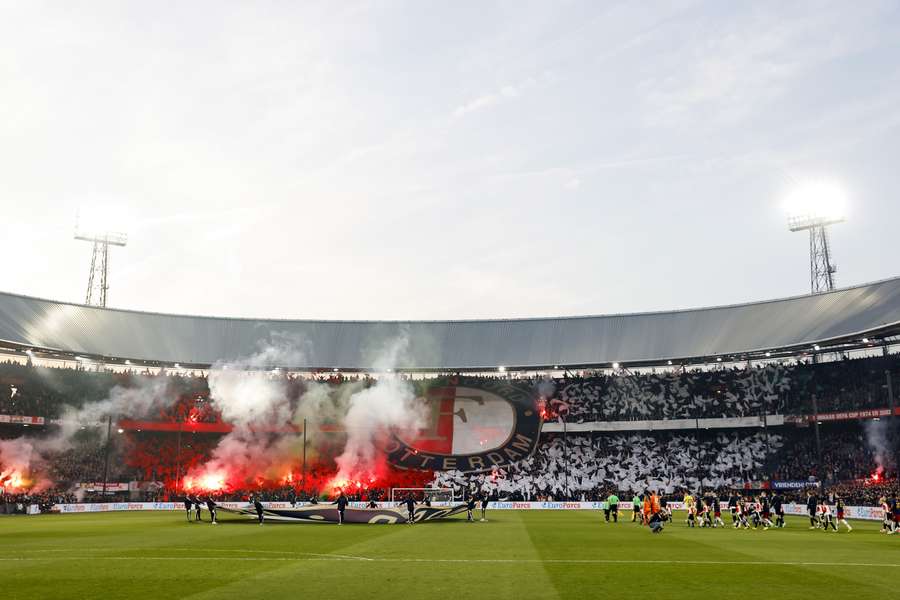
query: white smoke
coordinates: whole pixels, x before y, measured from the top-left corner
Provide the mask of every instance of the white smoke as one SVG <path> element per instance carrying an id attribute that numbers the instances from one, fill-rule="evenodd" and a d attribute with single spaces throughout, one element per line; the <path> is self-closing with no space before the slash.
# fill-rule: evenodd
<path id="1" fill-rule="evenodd" d="M 408 382 L 397 377 L 380 379 L 377 384 L 352 395 L 344 423 L 347 433 L 347 442 L 341 455 L 337 457 L 338 472 L 336 480 L 340 482 L 352 480 L 369 480 L 377 477 L 384 467 L 383 457 L 379 442 L 385 442 L 391 433 L 396 433 L 402 437 L 407 437 L 424 427 L 427 416 L 424 405 L 416 401 L 414 390 Z"/>
<path id="2" fill-rule="evenodd" d="M 110 417 L 114 420 L 120 416 L 139 418 L 151 415 L 153 410 L 171 405 L 173 400 L 168 389 L 169 382 L 166 377 L 146 378 L 137 378 L 135 387 L 114 386 L 106 399 L 87 403 L 80 407 L 66 406 L 62 409 L 58 430 L 52 435 L 41 440 L 39 445 L 42 451 L 63 451 L 71 446 L 74 435 L 84 427 L 90 428 L 105 425 Z"/>
<path id="3" fill-rule="evenodd" d="M 139 417 L 148 415 L 152 410 L 172 403 L 167 390 L 168 381 L 163 377 L 138 379 L 135 387 L 114 386 L 106 399 L 94 402 L 89 402 L 80 407 L 64 406 L 57 427 L 48 435 L 41 437 L 21 437 L 0 442 L 0 470 L 3 474 L 0 479 L 10 478 L 13 473 L 26 480 L 31 491 L 38 492 L 53 486 L 48 469 L 56 456 L 75 447 L 75 435 L 83 429 L 103 428 L 109 418 L 115 419 L 120 415 Z"/>
<path id="4" fill-rule="evenodd" d="M 18 438 L 9 440 L 0 440 L 0 488 L 5 488 L 15 492 L 21 487 L 29 487 L 38 492 L 50 486 L 50 481 L 42 475 L 44 461 L 40 453 L 31 440 L 24 438 Z M 33 482 L 31 477 L 37 477 Z"/>
<path id="5" fill-rule="evenodd" d="M 427 416 L 425 405 L 416 401 L 415 393 L 411 384 L 397 375 L 389 375 L 380 379 L 374 386 L 351 394 L 344 422 L 347 433 L 347 441 L 343 451 L 336 459 L 338 470 L 336 482 L 368 480 L 376 478 L 386 465 L 380 446 L 393 432 L 405 438 L 425 427 Z M 392 372 L 400 361 L 406 358 L 409 350 L 409 336 L 404 334 L 388 343 L 379 354 L 374 363 L 378 370 Z"/>
<path id="6" fill-rule="evenodd" d="M 209 375 L 210 395 L 221 411 L 224 420 L 234 425 L 234 430 L 222 439 L 205 465 L 189 476 L 188 484 L 219 481 L 224 477 L 232 484 L 245 485 L 260 477 L 270 480 L 285 477 L 302 451 L 302 431 L 299 427 L 305 420 L 309 426 L 307 440 L 314 444 L 321 424 L 328 423 L 346 432 L 346 442 L 336 459 L 338 470 L 336 481 L 371 480 L 386 467 L 380 446 L 392 433 L 409 434 L 423 427 L 426 420 L 425 407 L 417 403 L 412 385 L 398 376 L 387 375 L 368 387 L 361 381 L 344 383 L 339 386 L 307 382 L 302 396 L 291 402 L 289 382 L 284 375 L 247 370 L 275 364 L 298 364 L 297 347 L 288 344 L 275 348 L 263 348 L 258 355 L 235 363 L 218 365 Z M 376 370 L 391 372 L 408 350 L 410 340 L 404 335 L 393 340 L 381 350 L 374 362 Z"/>
<path id="7" fill-rule="evenodd" d="M 863 427 L 867 444 L 872 452 L 877 467 L 877 471 L 880 475 L 891 466 L 891 447 L 888 439 L 889 435 L 889 423 L 886 421 L 868 421 L 864 422 Z"/>

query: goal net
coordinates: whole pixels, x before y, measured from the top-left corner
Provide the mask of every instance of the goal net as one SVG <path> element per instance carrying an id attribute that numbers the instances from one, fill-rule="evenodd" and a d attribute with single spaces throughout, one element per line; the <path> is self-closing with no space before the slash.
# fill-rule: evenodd
<path id="1" fill-rule="evenodd" d="M 401 502 L 405 500 L 407 496 L 411 494 L 415 501 L 419 503 L 429 500 L 432 502 L 443 502 L 452 503 L 455 498 L 453 490 L 448 488 L 391 488 L 391 502 Z"/>

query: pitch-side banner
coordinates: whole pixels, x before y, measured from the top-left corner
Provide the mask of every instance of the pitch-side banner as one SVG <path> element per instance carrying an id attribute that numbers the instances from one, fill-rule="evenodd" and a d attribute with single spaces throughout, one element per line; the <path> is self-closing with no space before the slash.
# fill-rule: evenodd
<path id="1" fill-rule="evenodd" d="M 131 503 L 98 503 L 58 504 L 53 506 L 53 511 L 67 514 L 121 511 L 171 511 L 184 510 L 184 503 L 166 502 L 133 502 Z M 603 510 L 606 506 L 606 502 L 509 502 L 499 501 L 489 503 L 489 510 Z M 881 509 L 877 507 L 849 506 L 844 509 L 849 519 L 881 520 Z M 803 516 L 807 514 L 805 505 L 797 504 L 784 504 L 785 513 L 789 515 Z M 220 502 L 218 506 L 235 510 L 247 509 L 250 505 L 246 502 Z M 293 508 L 289 502 L 264 502 L 264 507 L 268 510 L 288 509 Z M 401 503 L 379 502 L 380 508 L 399 508 Z M 619 503 L 619 510 L 623 512 L 629 511 L 633 508 L 630 502 Z M 669 502 L 668 507 L 674 510 L 683 510 L 683 502 Z M 354 508 L 366 508 L 366 503 L 354 502 L 349 505 Z M 434 502 L 433 507 L 448 507 L 454 503 Z M 309 506 L 309 503 L 296 503 L 294 507 Z M 728 511 L 727 503 L 722 503 L 723 513 Z M 327 503 L 321 503 L 322 508 L 333 506 Z"/>

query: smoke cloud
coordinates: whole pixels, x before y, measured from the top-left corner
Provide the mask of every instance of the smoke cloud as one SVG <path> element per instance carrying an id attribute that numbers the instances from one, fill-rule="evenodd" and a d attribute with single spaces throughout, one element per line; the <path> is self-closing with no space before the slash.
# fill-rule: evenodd
<path id="1" fill-rule="evenodd" d="M 82 430 L 101 428 L 110 417 L 115 418 L 122 414 L 137 417 L 146 416 L 156 409 L 171 403 L 165 378 L 139 378 L 135 387 L 114 386 L 107 397 L 100 401 L 90 402 L 81 407 L 65 406 L 62 410 L 58 427 L 49 435 L 42 437 L 23 437 L 0 441 L 0 486 L 10 489 L 28 488 L 34 494 L 54 486 L 48 468 L 56 456 L 74 447 L 76 435 Z"/>
<path id="2" fill-rule="evenodd" d="M 865 421 L 863 427 L 867 444 L 872 452 L 877 468 L 877 473 L 882 474 L 893 465 L 891 446 L 889 440 L 889 428 L 890 426 L 888 421 Z"/>
<path id="3" fill-rule="evenodd" d="M 307 442 L 315 446 L 322 423 L 346 433 L 346 441 L 336 454 L 337 473 L 332 486 L 342 486 L 352 482 L 372 482 L 386 470 L 386 462 L 381 446 L 393 432 L 409 434 L 423 427 L 426 418 L 425 407 L 417 403 L 412 385 L 398 376 L 389 375 L 372 382 L 348 382 L 337 386 L 304 381 L 304 392 L 300 393 L 282 373 L 258 370 L 276 364 L 298 364 L 299 351 L 296 339 L 279 346 L 262 348 L 258 354 L 245 360 L 216 366 L 209 374 L 210 395 L 220 410 L 224 420 L 233 424 L 234 429 L 221 440 L 208 462 L 185 477 L 185 486 L 191 488 L 252 487 L 262 480 L 275 481 L 288 479 L 303 450 L 302 424 L 307 421 Z M 402 335 L 385 346 L 374 362 L 377 370 L 390 372 L 409 349 L 409 340 Z"/>

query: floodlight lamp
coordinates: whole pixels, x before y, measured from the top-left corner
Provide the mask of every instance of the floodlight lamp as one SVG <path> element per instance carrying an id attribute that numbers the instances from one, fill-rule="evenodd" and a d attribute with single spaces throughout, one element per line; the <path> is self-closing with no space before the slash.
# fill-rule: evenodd
<path id="1" fill-rule="evenodd" d="M 846 219 L 846 196 L 843 190 L 838 185 L 828 182 L 812 182 L 799 187 L 790 194 L 787 199 L 788 223 L 790 231 L 799 231 L 824 226 L 841 222 Z"/>
<path id="2" fill-rule="evenodd" d="M 499 366 L 498 368 L 498 372 L 502 372 L 501 373 L 506 371 L 506 367 L 504 366 Z"/>
<path id="3" fill-rule="evenodd" d="M 127 242 L 127 235 L 125 231 L 128 219 L 122 210 L 114 206 L 101 207 L 97 206 L 79 207 L 76 218 L 75 238 L 84 241 L 104 242 L 116 246 L 125 246 Z"/>
<path id="4" fill-rule="evenodd" d="M 618 370 L 620 368 L 620 364 L 618 362 L 614 362 L 612 365 L 612 367 L 614 370 Z"/>

